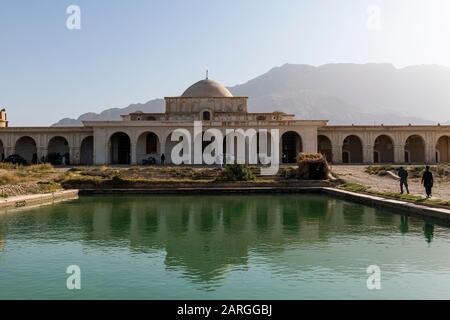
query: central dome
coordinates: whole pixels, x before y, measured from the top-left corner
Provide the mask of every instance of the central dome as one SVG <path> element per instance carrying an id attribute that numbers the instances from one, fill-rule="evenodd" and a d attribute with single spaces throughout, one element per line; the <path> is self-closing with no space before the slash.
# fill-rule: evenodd
<path id="1" fill-rule="evenodd" d="M 223 86 L 219 83 L 213 80 L 206 79 L 198 82 L 189 87 L 182 95 L 182 97 L 198 98 L 233 97 L 229 90 Z"/>

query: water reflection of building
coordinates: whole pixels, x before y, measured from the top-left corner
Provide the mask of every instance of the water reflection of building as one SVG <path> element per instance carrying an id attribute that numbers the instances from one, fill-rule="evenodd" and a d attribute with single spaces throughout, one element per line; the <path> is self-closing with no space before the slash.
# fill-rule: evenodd
<path id="1" fill-rule="evenodd" d="M 41 212 L 32 219 L 20 216 L 15 221 L 31 232 L 35 224 L 36 237 L 52 237 L 52 233 L 45 231 L 57 229 L 71 239 L 82 239 L 87 246 L 104 248 L 113 247 L 126 247 L 135 252 L 165 252 L 165 265 L 167 269 L 180 271 L 191 281 L 210 284 L 221 280 L 232 267 L 247 268 L 250 258 L 261 253 L 267 257 L 276 257 L 288 250 L 293 249 L 306 252 L 311 247 L 320 248 L 329 246 L 337 235 L 345 237 L 354 237 L 357 250 L 367 250 L 364 246 L 358 246 L 358 241 L 377 234 L 398 233 L 403 221 L 401 217 L 388 212 L 384 213 L 376 209 L 317 195 L 295 196 L 271 195 L 246 197 L 237 196 L 215 197 L 145 197 L 85 198 L 78 204 L 65 203 L 54 207 L 48 207 L 45 213 Z M 321 263 L 316 259 L 326 259 L 318 254 L 301 255 L 301 264 L 310 265 Z M 424 232 L 419 222 L 410 221 L 408 225 L 410 232 Z M 298 266 L 300 257 L 292 255 L 285 261 L 286 265 Z M 333 257 L 334 263 L 339 264 L 344 257 Z M 278 261 L 266 261 L 275 265 Z"/>

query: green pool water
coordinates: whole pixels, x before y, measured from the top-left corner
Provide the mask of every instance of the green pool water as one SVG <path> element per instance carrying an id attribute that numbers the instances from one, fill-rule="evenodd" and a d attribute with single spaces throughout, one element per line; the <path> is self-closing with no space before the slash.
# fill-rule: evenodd
<path id="1" fill-rule="evenodd" d="M 320 195 L 244 195 L 238 196 L 157 196 L 83 197 L 77 200 L 39 208 L 0 214 L 0 299 L 319 299 L 420 299 L 425 298 L 450 299 L 450 234 L 448 228 L 418 219 L 407 218 L 390 211 L 368 207 Z M 78 265 L 81 271 L 81 290 L 68 290 L 66 268 L 71 265 Z M 366 283 L 369 276 L 367 269 L 372 264 L 381 269 L 381 290 L 369 290 Z"/>

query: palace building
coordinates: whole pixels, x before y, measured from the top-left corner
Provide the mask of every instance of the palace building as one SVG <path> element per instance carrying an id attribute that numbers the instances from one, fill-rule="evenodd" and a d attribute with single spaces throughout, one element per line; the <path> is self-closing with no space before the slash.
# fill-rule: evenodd
<path id="1" fill-rule="evenodd" d="M 174 145 L 178 143 L 171 141 L 171 134 L 175 129 L 184 128 L 192 132 L 195 121 L 202 121 L 204 129 L 213 128 L 220 129 L 225 135 L 225 129 L 279 129 L 280 161 L 287 163 L 294 163 L 298 152 L 319 152 L 324 154 L 330 162 L 335 164 L 346 163 L 362 164 L 385 163 L 429 163 L 450 162 L 450 126 L 424 126 L 412 125 L 392 126 L 328 125 L 328 120 L 299 120 L 293 115 L 280 112 L 264 113 L 249 113 L 247 109 L 247 97 L 235 97 L 223 86 L 214 80 L 204 79 L 192 85 L 179 97 L 165 97 L 165 113 L 151 113 L 135 112 L 125 115 L 118 121 L 84 121 L 81 127 L 12 127 L 8 125 L 5 110 L 0 111 L 0 152 L 2 159 L 14 154 L 20 155 L 30 163 L 47 159 L 49 154 L 65 154 L 70 164 L 77 165 L 129 164 L 133 165 L 142 164 L 143 160 L 153 157 L 159 161 L 163 153 L 166 158 L 166 163 L 171 163 L 170 154 Z"/>

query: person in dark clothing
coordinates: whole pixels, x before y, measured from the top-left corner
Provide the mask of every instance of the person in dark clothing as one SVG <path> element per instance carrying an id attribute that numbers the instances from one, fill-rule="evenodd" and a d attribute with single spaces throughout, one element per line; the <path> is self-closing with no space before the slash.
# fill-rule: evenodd
<path id="1" fill-rule="evenodd" d="M 400 178 L 400 186 L 401 194 L 405 193 L 404 192 L 404 186 L 408 194 L 409 194 L 408 179 L 408 172 L 402 167 L 401 166 L 398 170 L 398 175 Z"/>
<path id="2" fill-rule="evenodd" d="M 161 156 L 161 165 L 164 165 L 165 161 L 165 156 L 163 153 Z"/>
<path id="3" fill-rule="evenodd" d="M 422 183 L 425 188 L 425 190 L 427 195 L 427 199 L 431 197 L 432 193 L 432 189 L 434 181 L 432 172 L 430 170 L 430 166 L 426 166 L 426 169 L 424 173 L 423 172 Z"/>

